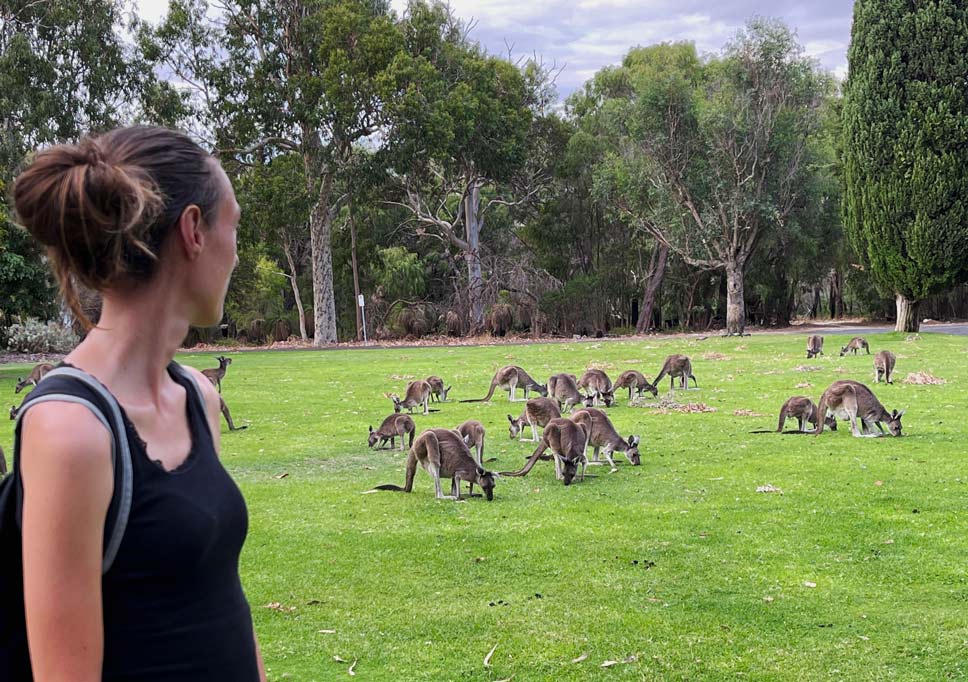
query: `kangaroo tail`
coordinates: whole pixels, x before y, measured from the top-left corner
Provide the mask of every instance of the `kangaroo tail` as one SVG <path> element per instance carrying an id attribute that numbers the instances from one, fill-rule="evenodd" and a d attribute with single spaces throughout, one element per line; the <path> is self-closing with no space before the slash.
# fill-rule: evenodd
<path id="1" fill-rule="evenodd" d="M 498 383 L 496 377 L 491 383 L 489 390 L 486 396 L 482 398 L 478 399 L 465 399 L 458 402 L 462 403 L 487 402 L 492 396 Z"/>
<path id="2" fill-rule="evenodd" d="M 408 492 L 403 488 L 399 486 L 391 484 L 386 484 L 382 485 L 374 486 L 373 490 L 397 491 L 400 492 Z"/>
<path id="3" fill-rule="evenodd" d="M 525 464 L 523 468 L 514 472 L 499 472 L 501 476 L 516 477 L 522 477 L 527 475 L 547 448 L 546 444 L 543 439 L 534 452 Z"/>
<path id="4" fill-rule="evenodd" d="M 779 414 L 778 425 L 775 432 L 782 432 L 784 424 L 786 420 L 787 415 L 786 404 L 781 409 Z"/>
<path id="5" fill-rule="evenodd" d="M 822 397 L 817 408 L 817 424 L 812 434 L 815 435 L 819 435 L 823 432 L 826 420 L 827 402 L 826 392 Z"/>

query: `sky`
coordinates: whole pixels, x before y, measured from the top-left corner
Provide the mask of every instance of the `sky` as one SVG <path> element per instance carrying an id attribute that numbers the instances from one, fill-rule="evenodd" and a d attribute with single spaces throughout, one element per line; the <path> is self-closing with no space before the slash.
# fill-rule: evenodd
<path id="1" fill-rule="evenodd" d="M 476 22 L 471 37 L 481 43 L 492 54 L 507 55 L 510 47 L 513 57 L 538 55 L 548 65 L 553 64 L 562 69 L 556 84 L 562 98 L 577 89 L 604 65 L 618 64 L 631 47 L 689 39 L 704 53 L 717 53 L 751 16 L 777 17 L 795 29 L 806 53 L 839 78 L 846 77 L 846 54 L 849 41 L 853 2 L 849 0 L 640 0 L 449 0 L 456 16 Z M 142 17 L 154 21 L 164 14 L 168 0 L 136 0 Z M 391 0 L 391 5 L 400 13 L 404 8 L 407 0 Z"/>

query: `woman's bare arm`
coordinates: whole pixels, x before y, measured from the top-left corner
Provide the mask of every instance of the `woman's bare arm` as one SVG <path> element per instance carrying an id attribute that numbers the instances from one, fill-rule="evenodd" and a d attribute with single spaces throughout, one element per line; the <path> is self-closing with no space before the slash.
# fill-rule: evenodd
<path id="1" fill-rule="evenodd" d="M 49 402 L 32 408 L 24 418 L 20 465 L 24 488 L 23 536 L 24 592 L 27 631 L 34 677 L 38 682 L 93 682 L 101 680 L 103 657 L 103 623 L 101 593 L 101 570 L 105 521 L 114 486 L 110 433 L 86 408 L 72 403 Z"/>

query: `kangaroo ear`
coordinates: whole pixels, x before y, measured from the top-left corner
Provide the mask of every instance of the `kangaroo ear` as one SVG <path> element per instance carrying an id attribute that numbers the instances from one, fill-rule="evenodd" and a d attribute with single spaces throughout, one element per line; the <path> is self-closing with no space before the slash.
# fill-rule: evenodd
<path id="1" fill-rule="evenodd" d="M 640 437 L 638 436 L 633 436 L 634 440 L 633 445 L 638 445 L 640 442 Z"/>
<path id="2" fill-rule="evenodd" d="M 514 421 L 514 419 L 511 414 L 507 414 L 507 418 L 512 424 Z"/>
<path id="3" fill-rule="evenodd" d="M 476 469 L 478 476 L 484 476 L 488 473 L 487 472 L 482 466 L 477 466 Z"/>
<path id="4" fill-rule="evenodd" d="M 628 444 L 630 447 L 634 445 L 636 440 L 634 435 L 630 435 L 628 438 Z"/>
<path id="5" fill-rule="evenodd" d="M 903 409 L 901 411 L 896 413 L 896 418 L 900 419 L 905 413 L 906 411 L 907 410 Z"/>
<path id="6" fill-rule="evenodd" d="M 369 427 L 369 433 L 373 433 L 373 428 L 371 424 Z"/>

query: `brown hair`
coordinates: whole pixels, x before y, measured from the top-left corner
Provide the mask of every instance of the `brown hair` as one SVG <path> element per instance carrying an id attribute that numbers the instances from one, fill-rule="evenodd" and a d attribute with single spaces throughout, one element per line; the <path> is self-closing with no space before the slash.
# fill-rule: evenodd
<path id="1" fill-rule="evenodd" d="M 207 223 L 212 221 L 220 195 L 213 157 L 183 133 L 159 127 L 137 126 L 117 129 L 96 137 L 85 137 L 76 144 L 63 144 L 41 151 L 14 183 L 13 196 L 17 219 L 46 247 L 65 300 L 84 326 L 91 326 L 78 301 L 78 284 L 102 292 L 120 284 L 148 281 L 156 271 L 161 247 L 187 206 L 197 205 Z"/>

